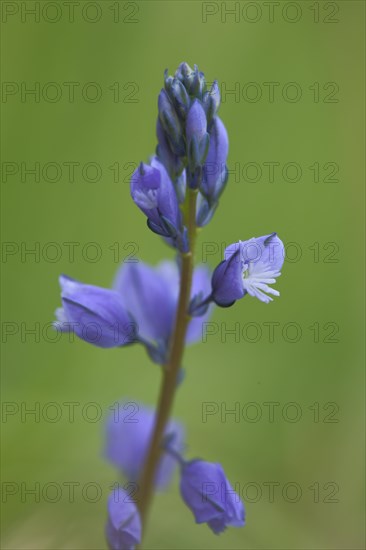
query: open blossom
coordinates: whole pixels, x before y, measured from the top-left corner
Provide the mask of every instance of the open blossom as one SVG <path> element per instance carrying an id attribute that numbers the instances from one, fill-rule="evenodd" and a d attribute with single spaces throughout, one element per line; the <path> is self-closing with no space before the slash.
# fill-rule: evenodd
<path id="1" fill-rule="evenodd" d="M 105 456 L 131 481 L 137 481 L 140 477 L 152 435 L 155 421 L 155 410 L 138 403 L 125 401 L 118 404 L 118 407 L 113 407 L 113 412 L 109 417 L 107 422 Z M 156 487 L 163 490 L 169 483 L 176 468 L 176 460 L 169 454 L 163 452 L 156 474 Z M 169 448 L 176 453 L 181 453 L 184 449 L 184 429 L 181 423 L 171 419 L 166 426 L 165 436 L 169 443 Z"/>
<path id="2" fill-rule="evenodd" d="M 139 514 L 136 505 L 133 501 L 130 494 L 122 488 L 118 488 L 113 490 L 108 499 L 108 517 L 105 531 L 108 544 L 110 550 L 133 550 L 141 541 L 142 526 Z"/>
<path id="3" fill-rule="evenodd" d="M 179 270 L 176 262 L 166 260 L 154 268 L 140 261 L 136 263 L 124 263 L 117 273 L 113 289 L 107 289 L 78 282 L 64 275 L 60 277 L 62 307 L 56 310 L 55 328 L 64 332 L 73 332 L 80 338 L 87 342 L 103 348 L 115 347 L 138 342 L 144 344 L 155 362 L 161 364 L 165 362 L 170 337 L 174 329 L 179 291 Z M 211 291 L 211 273 L 203 264 L 194 270 L 191 297 L 199 294 L 206 295 Z M 203 322 L 207 322 L 212 310 L 212 306 L 200 317 L 193 317 L 188 326 L 186 338 L 186 343 L 193 343 L 201 338 Z"/>
<path id="4" fill-rule="evenodd" d="M 274 284 L 279 276 L 284 260 L 284 245 L 276 233 L 232 244 L 225 251 L 225 260 L 218 265 L 213 274 L 212 281 L 212 298 L 218 306 L 228 307 L 247 294 L 258 299 L 263 302 L 268 303 L 274 299 L 270 295 L 279 296 L 279 292 L 268 285 Z"/>
<path id="5" fill-rule="evenodd" d="M 64 332 L 72 331 L 80 338 L 87 342 L 103 348 L 122 346 L 134 342 L 136 338 L 136 324 L 126 309 L 120 296 L 116 291 L 95 286 L 81 283 L 62 274 L 60 279 L 62 306 L 55 311 L 57 320 L 54 324 L 55 328 Z"/>
<path id="6" fill-rule="evenodd" d="M 183 464 L 181 472 L 181 480 L 180 487 L 182 498 L 193 513 L 197 523 L 206 523 L 216 535 L 220 533 L 228 526 L 241 527 L 245 525 L 245 513 L 243 504 L 238 494 L 234 491 L 226 477 L 221 465 L 200 460 L 193 460 Z"/>

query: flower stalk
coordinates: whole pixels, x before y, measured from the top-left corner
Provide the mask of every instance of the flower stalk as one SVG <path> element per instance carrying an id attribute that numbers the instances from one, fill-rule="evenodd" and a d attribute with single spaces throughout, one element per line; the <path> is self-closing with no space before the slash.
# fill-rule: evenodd
<path id="1" fill-rule="evenodd" d="M 188 189 L 188 207 L 185 213 L 189 238 L 189 251 L 185 253 L 180 253 L 181 263 L 181 275 L 178 305 L 174 331 L 172 336 L 169 357 L 168 361 L 163 370 L 163 376 L 157 408 L 155 425 L 144 468 L 139 483 L 139 491 L 137 505 L 140 513 L 143 534 L 145 532 L 148 514 L 154 490 L 154 482 L 157 468 L 161 456 L 163 436 L 172 410 L 177 384 L 177 379 L 184 353 L 186 332 L 190 318 L 188 310 L 191 291 L 194 262 L 194 253 L 196 234 L 196 227 L 195 220 L 197 191 Z"/>

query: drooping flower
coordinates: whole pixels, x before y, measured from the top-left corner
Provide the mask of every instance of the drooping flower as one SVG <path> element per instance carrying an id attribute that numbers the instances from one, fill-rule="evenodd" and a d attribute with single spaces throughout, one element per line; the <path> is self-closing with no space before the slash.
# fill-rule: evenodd
<path id="1" fill-rule="evenodd" d="M 200 460 L 193 460 L 188 462 L 183 463 L 181 470 L 181 477 L 180 488 L 182 497 L 184 501 L 193 513 L 197 523 L 206 523 L 216 535 L 220 533 L 228 526 L 241 527 L 245 525 L 245 513 L 243 504 L 239 496 L 233 489 L 226 477 L 221 465 Z"/>
<path id="2" fill-rule="evenodd" d="M 160 342 L 163 346 L 167 347 L 169 339 L 174 329 L 175 317 L 177 308 L 179 291 L 179 270 L 175 261 L 164 261 L 154 268 L 140 261 L 136 263 L 124 263 L 118 272 L 114 284 L 114 289 L 121 295 L 124 306 L 133 316 L 139 327 L 139 333 L 144 340 Z M 191 297 L 201 293 L 206 296 L 211 290 L 210 273 L 206 266 L 201 265 L 195 268 L 193 276 Z M 202 334 L 202 323 L 207 322 L 212 310 L 210 307 L 203 317 L 194 317 L 189 323 L 187 332 L 186 343 L 190 344 L 200 339 Z"/>
<path id="3" fill-rule="evenodd" d="M 110 550 L 133 550 L 141 541 L 142 529 L 140 517 L 136 505 L 133 501 L 130 494 L 122 488 L 115 488 L 109 496 L 108 501 L 108 517 L 105 531 L 108 544 Z"/>
<path id="4" fill-rule="evenodd" d="M 140 477 L 149 446 L 153 431 L 155 419 L 155 412 L 152 408 L 130 401 L 123 401 L 113 408 L 113 412 L 108 418 L 106 430 L 106 441 L 105 454 L 109 461 L 113 464 L 131 481 L 137 481 Z M 184 429 L 181 423 L 171 419 L 166 426 L 165 437 L 169 442 L 169 450 L 179 454 L 184 450 Z M 156 487 L 161 490 L 169 484 L 176 467 L 176 460 L 164 451 L 156 474 Z"/>
<path id="5" fill-rule="evenodd" d="M 116 291 L 95 286 L 81 283 L 64 275 L 60 277 L 62 308 L 56 309 L 56 316 L 57 320 L 54 324 L 55 328 L 64 332 L 73 332 L 80 338 L 87 342 L 103 348 L 108 348 L 126 345 L 136 341 L 137 333 L 136 323 L 126 309 L 120 296 Z"/>
<path id="6" fill-rule="evenodd" d="M 279 296 L 279 292 L 269 286 L 276 282 L 276 278 L 281 275 L 281 270 L 284 260 L 284 245 L 276 233 L 232 244 L 225 250 L 225 259 L 218 265 L 213 274 L 212 281 L 212 291 L 211 298 L 218 306 L 227 307 L 247 294 L 258 299 L 263 302 L 268 303 L 273 300 L 270 295 Z"/>
<path id="7" fill-rule="evenodd" d="M 131 179 L 131 195 L 134 201 L 147 217 L 150 229 L 159 234 L 167 237 L 176 238 L 181 230 L 181 214 L 179 208 L 178 198 L 173 184 L 163 164 L 155 157 L 154 157 L 149 165 L 141 163 L 139 167 L 134 172 Z"/>

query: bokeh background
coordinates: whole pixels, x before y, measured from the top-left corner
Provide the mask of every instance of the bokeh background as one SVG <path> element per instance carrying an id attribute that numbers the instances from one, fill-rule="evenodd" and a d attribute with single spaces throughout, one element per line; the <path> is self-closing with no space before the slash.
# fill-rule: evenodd
<path id="1" fill-rule="evenodd" d="M 130 254 L 153 264 L 173 254 L 147 227 L 143 216 L 130 200 L 128 179 L 137 161 L 146 160 L 155 149 L 156 102 L 166 68 L 173 72 L 180 62 L 197 63 L 209 81 L 220 80 L 224 97 L 220 112 L 230 134 L 229 183 L 213 222 L 202 233 L 196 259 L 214 267 L 221 259 L 221 249 L 225 244 L 276 231 L 288 246 L 288 257 L 277 285 L 282 295 L 268 306 L 248 297 L 230 309 L 215 310 L 207 341 L 186 350 L 186 378 L 177 395 L 174 414 L 187 424 L 188 456 L 220 462 L 245 499 L 248 525 L 215 537 L 206 526 L 196 526 L 178 491 L 178 480 L 154 501 L 145 547 L 149 549 L 364 549 L 363 518 L 363 286 L 364 20 L 364 2 L 280 2 L 271 16 L 266 2 L 209 2 L 188 1 L 86 2 L 80 0 L 72 16 L 63 2 L 2 2 L 3 228 L 2 286 L 3 351 L 2 482 L 2 548 L 7 549 L 103 549 L 107 494 L 119 475 L 103 458 L 103 429 L 111 405 L 122 398 L 155 404 L 161 374 L 140 348 L 104 350 L 62 338 L 53 343 L 49 325 L 60 302 L 58 276 L 63 272 L 88 283 L 109 286 L 120 261 Z M 202 421 L 204 402 L 214 403 L 217 413 Z M 39 162 L 40 178 L 25 171 Z M 39 96 L 23 94 L 25 89 L 40 86 Z M 65 403 L 76 403 L 73 423 Z M 269 162 L 277 163 L 272 181 L 267 170 Z M 240 408 L 240 418 L 225 414 L 225 410 Z M 26 11 L 39 8 L 39 22 Z M 76 163 L 74 182 L 69 175 L 70 163 Z M 77 243 L 73 260 L 68 252 L 71 242 Z M 67 487 L 76 483 L 73 503 Z M 269 338 L 269 323 L 275 323 L 273 339 Z M 269 402 L 274 403 L 274 418 L 269 418 Z M 269 82 L 274 82 L 274 96 L 269 96 Z M 25 413 L 36 406 L 40 416 Z M 225 10 L 236 9 L 236 15 L 225 15 Z"/>

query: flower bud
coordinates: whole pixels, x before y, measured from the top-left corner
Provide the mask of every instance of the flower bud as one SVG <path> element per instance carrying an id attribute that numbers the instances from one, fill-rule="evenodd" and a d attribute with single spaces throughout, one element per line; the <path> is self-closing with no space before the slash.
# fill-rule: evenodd
<path id="1" fill-rule="evenodd" d="M 188 113 L 186 124 L 186 134 L 188 154 L 188 162 L 191 174 L 193 174 L 196 168 L 202 166 L 207 156 L 209 148 L 209 136 L 207 132 L 207 121 L 205 112 L 200 101 L 196 99 L 191 106 Z"/>
<path id="2" fill-rule="evenodd" d="M 174 178 L 181 169 L 181 162 L 178 156 L 172 151 L 171 147 L 161 123 L 160 119 L 158 117 L 156 128 L 156 133 L 158 140 L 158 142 L 156 154 L 159 160 L 165 167 L 171 177 Z"/>
<path id="3" fill-rule="evenodd" d="M 203 170 L 203 177 L 200 189 L 203 194 L 210 202 L 217 201 L 223 190 L 227 181 L 227 170 L 226 163 L 229 145 L 227 132 L 224 125 L 219 117 L 215 117 L 209 130 L 210 142 L 207 156 Z"/>
<path id="4" fill-rule="evenodd" d="M 185 62 L 182 62 L 179 66 L 174 76 L 184 83 L 187 78 L 193 73 L 193 69 Z"/>
<path id="5" fill-rule="evenodd" d="M 184 119 L 187 113 L 190 106 L 190 99 L 185 87 L 179 79 L 173 79 L 171 87 L 171 96 L 173 99 L 174 104 L 179 115 Z"/>
<path id="6" fill-rule="evenodd" d="M 172 103 L 169 98 L 167 92 L 163 88 L 159 95 L 158 102 L 159 118 L 172 148 L 173 152 L 177 155 L 185 155 L 185 147 L 182 129 L 180 121 Z"/>
<path id="7" fill-rule="evenodd" d="M 203 97 L 203 103 L 206 113 L 208 122 L 210 122 L 215 116 L 219 108 L 220 104 L 220 92 L 217 80 L 215 80 L 211 87 L 210 91 L 206 92 Z"/>
<path id="8" fill-rule="evenodd" d="M 197 98 L 201 100 L 206 89 L 206 83 L 205 78 L 203 73 L 199 71 L 197 65 L 195 65 L 193 70 L 190 74 L 185 80 L 185 85 L 190 95 L 191 96 Z"/>
<path id="9" fill-rule="evenodd" d="M 196 206 L 196 223 L 198 227 L 202 227 L 208 224 L 211 220 L 215 212 L 218 205 L 218 201 L 209 203 L 205 197 L 200 193 L 198 193 L 197 201 Z"/>
<path id="10" fill-rule="evenodd" d="M 200 101 L 195 99 L 189 110 L 186 123 L 186 138 L 189 143 L 194 136 L 199 142 L 207 132 L 207 120 L 205 112 Z"/>

